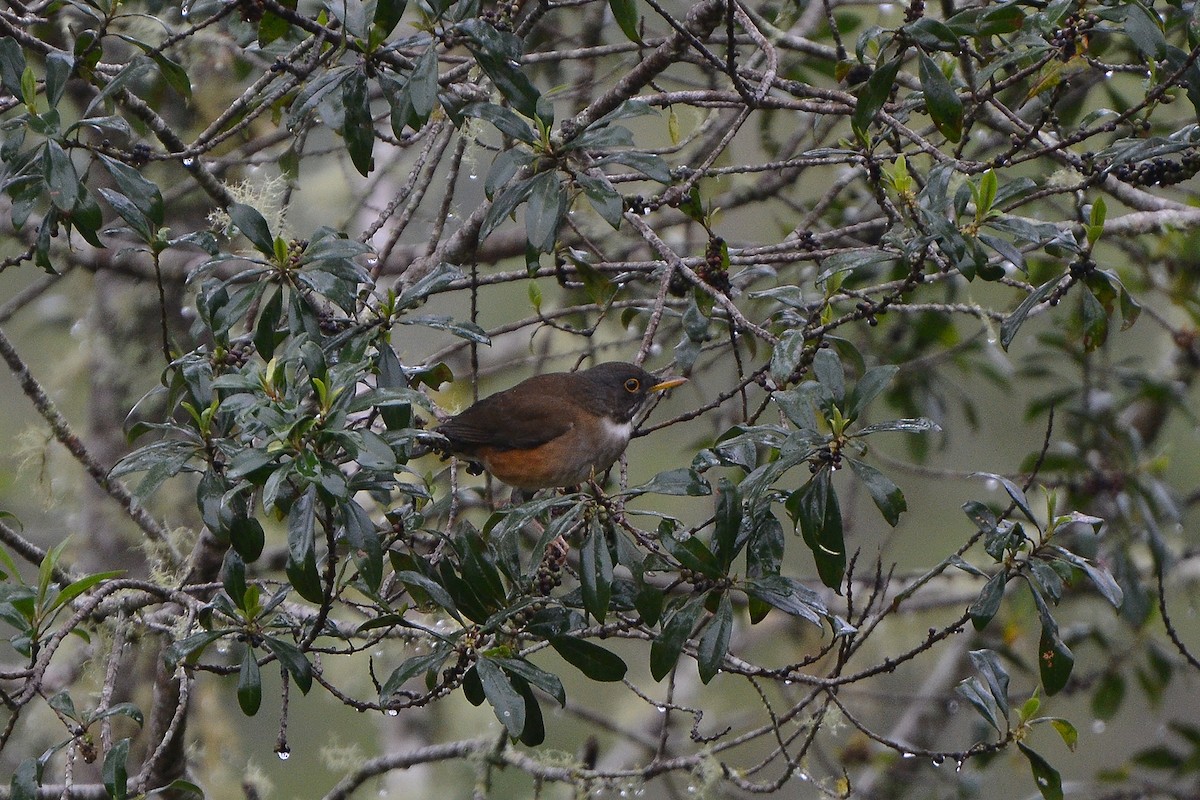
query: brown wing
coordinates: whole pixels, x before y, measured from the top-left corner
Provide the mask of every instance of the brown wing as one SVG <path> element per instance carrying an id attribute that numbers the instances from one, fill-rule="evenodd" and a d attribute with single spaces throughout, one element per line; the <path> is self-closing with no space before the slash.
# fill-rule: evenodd
<path id="1" fill-rule="evenodd" d="M 528 449 L 544 444 L 563 434 L 573 426 L 567 406 L 562 402 L 533 387 L 522 384 L 523 392 L 515 397 L 511 390 L 487 397 L 441 425 L 437 430 L 451 442 L 452 449 L 468 454 L 480 447 L 503 449 Z"/>

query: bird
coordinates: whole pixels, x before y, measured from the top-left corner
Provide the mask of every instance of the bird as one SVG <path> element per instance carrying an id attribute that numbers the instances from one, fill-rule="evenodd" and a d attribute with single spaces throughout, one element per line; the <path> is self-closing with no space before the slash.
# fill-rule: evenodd
<path id="1" fill-rule="evenodd" d="M 585 370 L 539 374 L 512 387 L 482 399 L 434 429 L 446 439 L 444 450 L 478 464 L 498 480 L 521 491 L 577 486 L 604 472 L 622 455 L 632 437 L 634 415 L 648 398 L 688 381 L 681 377 L 660 379 L 633 363 L 607 362 Z"/>

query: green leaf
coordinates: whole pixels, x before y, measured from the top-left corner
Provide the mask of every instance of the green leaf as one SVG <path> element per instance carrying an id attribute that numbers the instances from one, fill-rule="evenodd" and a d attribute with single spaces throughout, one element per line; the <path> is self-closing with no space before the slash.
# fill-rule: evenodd
<path id="1" fill-rule="evenodd" d="M 313 680 L 311 663 L 296 645 L 282 639 L 267 635 L 263 640 L 263 645 L 272 653 L 291 676 L 297 686 L 306 695 L 311 688 Z"/>
<path id="2" fill-rule="evenodd" d="M 48 105 L 51 109 L 56 108 L 65 90 L 67 82 L 74 68 L 74 58 L 66 53 L 52 52 L 45 58 L 45 94 Z"/>
<path id="3" fill-rule="evenodd" d="M 534 177 L 506 185 L 489 207 L 480 228 L 479 240 L 483 241 L 493 231 L 515 212 L 519 205 L 527 199 L 533 186 Z"/>
<path id="4" fill-rule="evenodd" d="M 237 686 L 237 695 L 239 706 L 246 716 L 255 716 L 260 707 L 262 698 L 262 687 L 260 669 L 253 648 L 247 647 L 244 652 L 239 672 L 239 678 Z"/>
<path id="5" fill-rule="evenodd" d="M 49 198 L 55 207 L 65 212 L 70 212 L 74 207 L 79 194 L 80 180 L 78 174 L 70 157 L 56 141 L 48 141 L 45 146 L 46 150 L 43 160 L 43 171 Z"/>
<path id="6" fill-rule="evenodd" d="M 250 240 L 254 247 L 269 258 L 274 257 L 274 240 L 266 221 L 259 211 L 247 205 L 239 203 L 232 203 L 228 210 L 231 220 L 238 230 Z"/>
<path id="7" fill-rule="evenodd" d="M 129 225 L 142 241 L 149 242 L 154 237 L 151 223 L 132 201 L 120 193 L 106 187 L 100 187 L 97 191 Z"/>
<path id="8" fill-rule="evenodd" d="M 1038 526 L 1037 520 L 1023 490 L 1007 477 L 992 473 L 978 472 L 971 476 L 998 482 L 1017 507 L 1028 520 Z"/>
<path id="9" fill-rule="evenodd" d="M 1131 759 L 1137 765 L 1151 769 L 1170 770 L 1176 771 L 1180 769 L 1183 763 L 1182 757 L 1165 745 L 1158 745 L 1138 751 Z"/>
<path id="10" fill-rule="evenodd" d="M 439 85 L 437 44 L 435 40 L 417 59 L 407 81 L 406 88 L 413 112 L 421 120 L 426 120 L 437 106 Z"/>
<path id="11" fill-rule="evenodd" d="M 597 167 L 613 163 L 623 164 L 643 174 L 650 179 L 663 184 L 670 184 L 672 180 L 670 169 L 666 161 L 660 156 L 654 153 L 647 153 L 630 150 L 625 150 L 610 153 L 594 161 Z"/>
<path id="12" fill-rule="evenodd" d="M 603 623 L 606 617 L 610 601 L 613 576 L 613 565 L 605 534 L 601 526 L 593 525 L 581 548 L 579 574 L 583 599 L 585 609 L 599 622 Z"/>
<path id="13" fill-rule="evenodd" d="M 205 800 L 205 795 L 202 789 L 195 784 L 183 779 L 176 779 L 166 786 L 162 788 L 148 792 L 146 796 L 149 797 L 161 794 L 169 794 L 169 796 L 178 800 Z"/>
<path id="14" fill-rule="evenodd" d="M 524 729 L 526 720 L 526 708 L 524 698 L 514 687 L 510 679 L 494 661 L 485 657 L 477 661 L 476 668 L 486 699 L 492 707 L 497 718 L 506 728 L 510 736 L 518 738 Z"/>
<path id="15" fill-rule="evenodd" d="M 132 720 L 139 726 L 144 725 L 144 715 L 138 707 L 128 702 L 124 702 L 116 704 L 96 713 L 89 715 L 88 722 L 92 723 L 106 719 L 115 716 L 123 716 Z"/>
<path id="16" fill-rule="evenodd" d="M 873 467 L 855 459 L 849 458 L 847 460 L 856 476 L 866 487 L 874 502 L 887 522 L 893 527 L 898 524 L 900 514 L 908 509 L 903 493 L 891 479 Z"/>
<path id="17" fill-rule="evenodd" d="M 794 616 L 805 619 L 819 626 L 822 618 L 828 615 L 828 610 L 818 594 L 803 584 L 789 577 L 777 575 L 767 575 L 762 577 L 746 579 L 744 587 L 748 595 Z"/>
<path id="18" fill-rule="evenodd" d="M 999 733 L 1004 733 L 994 712 L 994 703 L 990 694 L 985 689 L 982 683 L 976 678 L 968 678 L 959 683 L 956 687 L 958 694 L 968 701 L 972 706 L 983 718 L 990 725 Z"/>
<path id="19" fill-rule="evenodd" d="M 1035 784 L 1044 800 L 1063 800 L 1064 794 L 1060 775 L 1044 758 L 1022 743 L 1018 742 L 1018 747 L 1020 751 L 1029 761 Z"/>
<path id="20" fill-rule="evenodd" d="M 784 332 L 780 337 L 779 341 L 773 348 L 770 361 L 770 371 L 772 379 L 780 386 L 785 386 L 796 369 L 805 352 L 805 346 L 806 336 L 803 330 L 793 328 Z"/>
<path id="21" fill-rule="evenodd" d="M 1091 699 L 1091 711 L 1099 719 L 1105 721 L 1111 720 L 1117 713 L 1125 697 L 1126 683 L 1122 675 L 1116 669 L 1111 669 L 1103 674 L 1097 684 Z"/>
<path id="22" fill-rule="evenodd" d="M 519 738 L 520 742 L 531 747 L 535 747 L 545 742 L 545 730 L 544 719 L 536 696 L 533 692 L 529 682 L 520 676 L 511 676 L 513 685 L 521 695 L 525 703 L 526 721 Z"/>
<path id="23" fill-rule="evenodd" d="M 51 610 L 64 606 L 78 596 L 100 583 L 124 574 L 124 570 L 115 570 L 88 575 L 66 586 L 59 592 L 50 605 Z"/>
<path id="24" fill-rule="evenodd" d="M 538 141 L 538 136 L 526 121 L 510 110 L 492 103 L 478 102 L 466 106 L 459 112 L 465 117 L 472 117 L 482 119 L 490 123 L 506 136 L 531 144 Z M 508 179 L 500 180 L 498 174 L 496 188 Z M 513 162 L 514 171 L 520 166 L 519 162 Z M 501 160 L 498 154 L 496 161 Z"/>
<path id="25" fill-rule="evenodd" d="M 846 403 L 845 415 L 848 420 L 856 420 L 870 403 L 887 388 L 900 368 L 894 365 L 883 365 L 870 368 L 864 375 L 851 392 Z"/>
<path id="26" fill-rule="evenodd" d="M 342 88 L 343 103 L 345 112 L 342 132 L 351 161 L 360 174 L 367 176 L 373 168 L 374 126 L 370 105 L 365 68 L 356 69 L 344 82 Z"/>
<path id="27" fill-rule="evenodd" d="M 186 100 L 190 101 L 192 96 L 191 82 L 187 71 L 179 64 L 164 55 L 160 49 L 125 34 L 118 33 L 114 35 L 140 48 L 158 68 L 160 73 L 167 84 Z"/>
<path id="28" fill-rule="evenodd" d="M 37 800 L 38 786 L 41 780 L 42 766 L 40 761 L 32 756 L 20 762 L 10 781 L 11 800 Z M 0 39 L 0 42 L 7 41 L 7 39 Z"/>
<path id="29" fill-rule="evenodd" d="M 1117 609 L 1121 609 L 1124 599 L 1124 592 L 1113 576 L 1108 570 L 1093 564 L 1087 559 L 1056 546 L 1052 549 L 1065 561 L 1084 572 L 1100 594 Z M 1088 520 L 1100 520 L 1089 517 Z"/>
<path id="30" fill-rule="evenodd" d="M 708 684 L 719 671 L 728 649 L 732 627 L 732 607 L 728 592 L 721 596 L 716 613 L 706 629 L 698 645 L 697 658 L 698 670 L 702 683 Z"/>
<path id="31" fill-rule="evenodd" d="M 617 294 L 619 287 L 609 278 L 599 271 L 573 251 L 567 253 L 570 261 L 584 285 L 585 290 L 591 300 L 599 306 L 604 307 L 608 306 Z"/>
<path id="32" fill-rule="evenodd" d="M 939 132 L 950 141 L 957 143 L 961 138 L 963 126 L 963 104 L 937 63 L 926 54 L 921 53 L 919 60 L 919 76 L 928 112 Z"/>
<path id="33" fill-rule="evenodd" d="M 1083 322 L 1083 342 L 1086 352 L 1093 352 L 1107 341 L 1109 330 L 1108 312 L 1091 287 L 1087 287 L 1081 294 L 1082 308 L 1081 314 Z"/>
<path id="34" fill-rule="evenodd" d="M 415 587 L 425 592 L 432 600 L 445 609 L 456 619 L 462 620 L 451 594 L 440 584 L 428 577 L 415 571 L 402 570 L 396 572 L 396 578 L 410 588 Z"/>
<path id="35" fill-rule="evenodd" d="M 1009 676 L 995 652 L 985 649 L 970 651 L 970 659 L 976 670 L 983 676 L 991 696 L 996 706 L 1007 720 L 1009 716 Z"/>
<path id="36" fill-rule="evenodd" d="M 713 553 L 723 572 L 727 571 L 745 542 L 737 541 L 742 527 L 742 503 L 736 486 L 727 478 L 722 477 L 719 482 L 717 506 L 712 544 Z"/>
<path id="37" fill-rule="evenodd" d="M 171 645 L 166 652 L 165 656 L 167 663 L 173 666 L 186 659 L 198 657 L 205 647 L 231 632 L 226 629 L 203 631 L 176 642 Z"/>
<path id="38" fill-rule="evenodd" d="M 1103 197 L 1097 197 L 1093 203 L 1089 218 L 1089 222 L 1086 228 L 1086 235 L 1089 246 L 1094 246 L 1102 234 L 1106 217 L 1106 204 Z"/>
<path id="39" fill-rule="evenodd" d="M 679 658 L 683 647 L 690 636 L 697 620 L 703 611 L 703 595 L 690 599 L 667 616 L 661 627 L 661 632 L 652 642 L 650 656 L 650 669 L 653 680 L 660 681 L 673 669 Z"/>
<path id="40" fill-rule="evenodd" d="M 8 36 L 0 37 L 0 83 L 7 92 L 15 97 L 20 97 L 22 92 L 21 80 L 26 66 L 26 62 L 23 51 L 16 40 Z"/>
<path id="41" fill-rule="evenodd" d="M 752 579 L 779 575 L 785 546 L 785 538 L 783 528 L 776 516 L 768 510 L 757 516 L 748 538 L 746 549 L 746 577 Z M 751 622 L 756 623 L 765 618 L 772 604 L 763 599 L 750 595 L 748 607 Z"/>
<path id="42" fill-rule="evenodd" d="M 637 9 L 636 0 L 609 0 L 609 6 L 618 25 L 629 40 L 641 45 L 642 41 L 639 31 L 640 18 Z"/>
<path id="43" fill-rule="evenodd" d="M 1054 695 L 1065 687 L 1073 668 L 1074 660 L 1073 654 L 1059 636 L 1056 629 L 1043 624 L 1039 643 L 1038 660 L 1040 679 L 1047 695 Z"/>
<path id="44" fill-rule="evenodd" d="M 515 35 L 499 31 L 489 23 L 479 18 L 471 18 L 458 23 L 454 28 L 467 37 L 465 43 L 480 66 L 499 90 L 521 114 L 531 119 L 538 118 L 537 107 L 540 94 L 520 68 L 521 42 Z"/>
<path id="45" fill-rule="evenodd" d="M 385 37 L 392 32 L 404 14 L 407 0 L 377 0 L 373 19 L 373 23 L 381 35 Z"/>
<path id="46" fill-rule="evenodd" d="M 102 781 L 109 796 L 113 800 L 125 800 L 128 796 L 128 785 L 127 762 L 130 745 L 130 741 L 127 737 L 115 742 L 105 756 L 102 768 Z"/>
<path id="47" fill-rule="evenodd" d="M 1161 24 L 1156 14 L 1139 3 L 1133 3 L 1125 7 L 1125 24 L 1122 30 L 1132 41 L 1142 55 L 1151 60 L 1159 60 L 1164 57 L 1167 45 Z"/>
<path id="48" fill-rule="evenodd" d="M 527 206 L 525 211 L 526 233 L 528 243 L 540 251 L 548 253 L 553 251 L 559 227 L 566 213 L 566 191 L 559 176 L 556 171 L 545 171 L 535 176 L 531 182 Z"/>
<path id="49" fill-rule="evenodd" d="M 548 639 L 549 644 L 567 662 L 578 669 L 589 679 L 602 682 L 613 682 L 622 680 L 627 672 L 627 665 L 620 657 L 608 650 L 585 639 L 566 636 L 555 636 Z"/>
<path id="50" fill-rule="evenodd" d="M 608 180 L 603 177 L 594 177 L 580 174 L 575 177 L 576 182 L 583 190 L 589 202 L 599 215 L 611 226 L 615 229 L 619 229 L 623 216 L 624 208 L 624 200 L 620 193 L 616 191 Z"/>
<path id="51" fill-rule="evenodd" d="M 867 130 L 877 114 L 882 108 L 894 87 L 896 77 L 902 62 L 904 53 L 900 53 L 897 57 L 876 69 L 867 81 L 858 97 L 855 109 L 851 116 L 852 127 L 857 137 L 862 141 L 867 141 Z"/>
<path id="52" fill-rule="evenodd" d="M 253 341 L 256 350 L 265 361 L 270 361 L 274 353 L 276 346 L 281 339 L 278 329 L 282 317 L 283 299 L 283 288 L 277 288 L 263 306 L 256 327 Z"/>
<path id="53" fill-rule="evenodd" d="M 1070 751 L 1075 752 L 1078 740 L 1078 732 L 1074 725 L 1065 719 L 1056 717 L 1046 719 L 1050 724 L 1058 733 Z"/>
<path id="54" fill-rule="evenodd" d="M 1000 329 L 1000 344 L 1006 351 L 1031 311 L 1047 297 L 1059 283 L 1060 278 L 1054 278 L 1043 284 L 1024 298 L 1018 306 L 1002 323 Z"/>
<path id="55" fill-rule="evenodd" d="M 324 598 L 324 590 L 317 572 L 315 550 L 315 515 L 316 487 L 311 484 L 289 510 L 287 519 L 288 541 L 288 556 L 286 570 L 289 579 L 300 596 L 312 602 L 322 602 Z"/>
<path id="56" fill-rule="evenodd" d="M 1025 18 L 1024 13 L 1017 7 L 1018 3 L 1015 1 L 988 8 L 984 6 L 971 8 L 953 15 L 945 24 L 958 36 L 984 37 L 1011 33 L 1021 29 Z"/>
<path id="57" fill-rule="evenodd" d="M 630 497 L 649 493 L 676 496 L 706 496 L 712 493 L 711 487 L 707 481 L 692 468 L 679 468 L 659 473 L 648 482 L 628 490 L 625 494 Z"/>
<path id="58" fill-rule="evenodd" d="M 1003 571 L 999 571 L 988 580 L 980 594 L 972 603 L 968 609 L 974 628 L 978 631 L 982 631 L 990 622 L 999 610 L 1004 593 L 1008 575 Z"/>
<path id="59" fill-rule="evenodd" d="M 824 584 L 840 593 L 847 560 L 846 555 L 840 506 L 830 478 L 830 469 L 821 469 L 803 486 L 788 497 L 785 505 L 794 523 L 798 525 L 805 543 L 813 553 L 818 572 Z"/>
<path id="60" fill-rule="evenodd" d="M 689 536 L 681 540 L 676 538 L 673 532 L 669 532 L 664 535 L 660 525 L 660 535 L 659 540 L 666 551 L 678 560 L 683 567 L 702 574 L 711 578 L 717 578 L 723 575 L 724 571 L 711 550 L 696 536 Z"/>
<path id="61" fill-rule="evenodd" d="M 511 675 L 516 675 L 531 684 L 538 687 L 555 699 L 561 706 L 565 706 L 566 696 L 565 690 L 560 679 L 555 675 L 534 665 L 525 659 L 513 658 L 492 657 L 491 660 L 500 665 Z"/>
<path id="62" fill-rule="evenodd" d="M 925 49 L 942 50 L 954 52 L 958 52 L 961 48 L 957 35 L 944 22 L 930 17 L 921 17 L 914 22 L 903 26 L 902 30 Z"/>
<path id="63" fill-rule="evenodd" d="M 391 674 L 383 684 L 380 693 L 380 701 L 381 705 L 387 705 L 393 695 L 409 680 L 417 675 L 438 669 L 452 653 L 451 648 L 444 646 L 440 646 L 432 652 L 411 657 L 402 662 Z"/>

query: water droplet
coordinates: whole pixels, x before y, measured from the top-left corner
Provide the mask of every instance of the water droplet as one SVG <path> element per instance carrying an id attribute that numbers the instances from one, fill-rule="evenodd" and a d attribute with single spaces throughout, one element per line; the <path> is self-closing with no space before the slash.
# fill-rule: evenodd
<path id="1" fill-rule="evenodd" d="M 1092 722 L 1091 729 L 1093 733 L 1098 734 L 1104 733 L 1106 729 L 1106 721 L 1099 719 L 1097 719 Z"/>
<path id="2" fill-rule="evenodd" d="M 939 767 L 943 764 L 945 760 L 945 756 L 939 754 L 932 757 L 932 762 L 935 767 Z"/>
<path id="3" fill-rule="evenodd" d="M 398 716 L 398 709 L 389 709 L 385 712 L 389 716 L 394 717 Z"/>
<path id="4" fill-rule="evenodd" d="M 191 168 L 195 165 L 196 161 L 194 157 L 185 157 L 182 161 L 182 165 L 186 168 Z"/>
<path id="5" fill-rule="evenodd" d="M 962 769 L 964 764 L 964 760 L 960 758 L 956 758 L 956 767 L 955 769 L 956 773 L 960 773 Z"/>
<path id="6" fill-rule="evenodd" d="M 910 759 L 914 758 L 916 754 L 911 752 L 903 752 L 902 754 L 902 758 L 906 759 Z"/>
<path id="7" fill-rule="evenodd" d="M 291 755 L 290 749 L 289 749 L 285 748 L 276 751 L 277 756 L 281 761 L 285 761 L 289 759 Z"/>
<path id="8" fill-rule="evenodd" d="M 476 173 L 472 172 L 473 173 L 469 173 L 468 178 L 469 180 L 474 181 L 478 180 L 478 176 Z"/>
<path id="9" fill-rule="evenodd" d="M 1112 78 L 1114 73 L 1113 70 L 1107 70 L 1105 73 L 1105 78 L 1107 79 Z"/>

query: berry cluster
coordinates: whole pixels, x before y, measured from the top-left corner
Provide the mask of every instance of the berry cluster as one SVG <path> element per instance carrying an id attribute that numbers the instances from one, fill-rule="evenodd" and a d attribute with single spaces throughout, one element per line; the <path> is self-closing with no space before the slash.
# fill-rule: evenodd
<path id="1" fill-rule="evenodd" d="M 1100 19 L 1097 15 L 1090 13 L 1072 13 L 1063 19 L 1061 26 L 1052 31 L 1049 42 L 1059 53 L 1058 57 L 1065 62 L 1088 49 L 1088 38 L 1092 29 L 1099 23 Z"/>
<path id="2" fill-rule="evenodd" d="M 706 250 L 704 263 L 697 271 L 698 276 L 708 285 L 720 293 L 728 295 L 732 288 L 724 258 L 725 250 L 725 241 L 720 237 L 713 236 L 709 240 Z"/>
<path id="3" fill-rule="evenodd" d="M 810 473 L 814 474 L 827 467 L 835 471 L 841 468 L 842 464 L 841 445 L 840 441 L 836 440 L 817 450 L 809 460 L 809 467 Z"/>
<path id="4" fill-rule="evenodd" d="M 1162 157 L 1156 157 L 1132 164 L 1119 164 L 1112 167 L 1110 173 L 1120 181 L 1137 186 L 1170 186 L 1192 178 L 1200 171 L 1200 151 L 1188 150 L 1177 161 Z"/>
<path id="5" fill-rule="evenodd" d="M 533 589 L 536 594 L 543 596 L 548 596 L 552 590 L 561 584 L 563 570 L 566 564 L 569 547 L 563 539 L 560 537 L 548 543 L 533 579 Z"/>
<path id="6" fill-rule="evenodd" d="M 249 358 L 251 349 L 248 344 L 231 344 L 228 349 L 218 348 L 214 353 L 214 366 L 223 366 L 233 368 L 239 368 L 245 364 Z"/>

